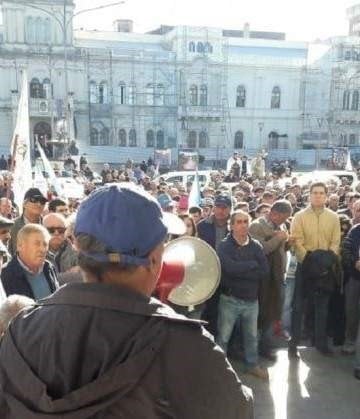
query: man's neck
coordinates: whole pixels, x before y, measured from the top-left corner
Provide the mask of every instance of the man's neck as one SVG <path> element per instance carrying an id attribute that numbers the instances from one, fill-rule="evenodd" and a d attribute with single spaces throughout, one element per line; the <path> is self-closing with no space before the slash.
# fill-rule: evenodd
<path id="1" fill-rule="evenodd" d="M 30 265 L 22 260 L 18 254 L 18 258 L 20 265 L 22 265 L 29 273 L 33 274 L 37 274 L 41 272 L 43 268 L 43 265 L 38 266 Z"/>
<path id="2" fill-rule="evenodd" d="M 217 220 L 215 217 L 214 220 L 215 225 L 219 227 L 223 227 L 227 225 L 227 220 Z"/>
<path id="3" fill-rule="evenodd" d="M 315 211 L 320 211 L 324 209 L 325 207 L 325 205 L 317 206 L 311 204 L 311 208 Z"/>
<path id="4" fill-rule="evenodd" d="M 237 236 L 233 234 L 233 236 L 235 240 L 238 244 L 242 245 L 246 244 L 249 238 L 248 235 Z"/>
<path id="5" fill-rule="evenodd" d="M 39 223 L 40 219 L 40 216 L 39 215 L 35 215 L 27 214 L 25 211 L 24 214 L 24 218 L 30 222 L 33 223 Z"/>

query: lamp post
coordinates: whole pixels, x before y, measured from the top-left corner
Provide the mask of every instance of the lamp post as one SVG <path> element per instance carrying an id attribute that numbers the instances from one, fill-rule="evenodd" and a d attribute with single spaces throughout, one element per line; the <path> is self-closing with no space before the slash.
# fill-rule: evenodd
<path id="1" fill-rule="evenodd" d="M 69 109 L 69 89 L 68 66 L 68 53 L 67 48 L 68 28 L 74 18 L 82 14 L 115 6 L 120 5 L 125 3 L 125 0 L 114 2 L 99 6 L 81 10 L 73 14 L 68 18 L 67 18 L 66 14 L 67 6 L 72 4 L 72 0 L 63 0 L 63 10 L 60 14 L 53 11 L 48 10 L 35 4 L 24 2 L 23 5 L 31 8 L 37 10 L 41 11 L 47 14 L 53 18 L 57 22 L 61 29 L 63 37 L 64 62 L 65 90 L 64 94 L 65 104 L 65 132 L 66 142 L 69 143 L 69 130 L 70 126 Z"/>
<path id="2" fill-rule="evenodd" d="M 259 138 L 260 150 L 264 149 L 263 148 L 262 141 L 262 132 L 264 127 L 264 123 L 263 122 L 259 122 L 258 124 L 259 132 Z"/>

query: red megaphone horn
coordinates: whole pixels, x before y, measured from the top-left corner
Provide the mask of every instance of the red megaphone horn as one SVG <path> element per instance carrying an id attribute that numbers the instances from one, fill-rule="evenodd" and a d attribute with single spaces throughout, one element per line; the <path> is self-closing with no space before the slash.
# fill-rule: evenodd
<path id="1" fill-rule="evenodd" d="M 168 302 L 168 297 L 171 291 L 183 282 L 185 273 L 185 267 L 182 261 L 164 261 L 163 263 L 161 272 L 157 283 L 156 290 L 156 294 L 161 302 Z"/>

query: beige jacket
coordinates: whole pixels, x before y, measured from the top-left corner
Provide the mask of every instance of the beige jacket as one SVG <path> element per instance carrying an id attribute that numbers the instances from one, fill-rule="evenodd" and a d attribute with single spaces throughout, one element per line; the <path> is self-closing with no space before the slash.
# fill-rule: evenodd
<path id="1" fill-rule="evenodd" d="M 338 216 L 336 213 L 326 208 L 316 213 L 311 206 L 310 206 L 295 214 L 294 218 L 291 225 L 291 234 L 295 240 L 295 253 L 298 261 L 301 263 L 305 257 L 307 251 L 313 251 L 318 249 L 325 250 L 330 250 L 339 255 L 340 240 L 341 236 L 340 224 Z"/>

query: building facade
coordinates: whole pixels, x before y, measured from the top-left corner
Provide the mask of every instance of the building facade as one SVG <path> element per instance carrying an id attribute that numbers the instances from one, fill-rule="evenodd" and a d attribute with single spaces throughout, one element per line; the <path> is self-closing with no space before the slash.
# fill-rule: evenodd
<path id="1" fill-rule="evenodd" d="M 356 29 L 356 10 L 349 14 L 351 36 L 316 44 L 289 42 L 282 33 L 251 31 L 247 24 L 242 30 L 225 30 L 217 28 L 179 26 L 175 27 L 164 26 L 145 34 L 132 33 L 132 21 L 115 21 L 113 32 L 73 30 L 72 23 L 75 4 L 71 1 L 57 0 L 2 0 L 3 25 L 0 29 L 0 113 L 1 147 L 8 150 L 14 126 L 22 72 L 27 71 L 29 83 L 31 139 L 48 143 L 55 158 L 63 152 L 69 139 L 75 139 L 79 149 L 96 160 L 119 162 L 131 157 L 137 160 L 148 158 L 155 149 L 172 148 L 174 160 L 181 149 L 196 149 L 209 160 L 225 159 L 236 149 L 250 154 L 262 149 L 293 149 L 336 145 L 337 141 L 358 145 L 355 114 L 358 109 L 355 84 L 357 64 L 353 60 L 356 42 L 360 39 Z"/>

